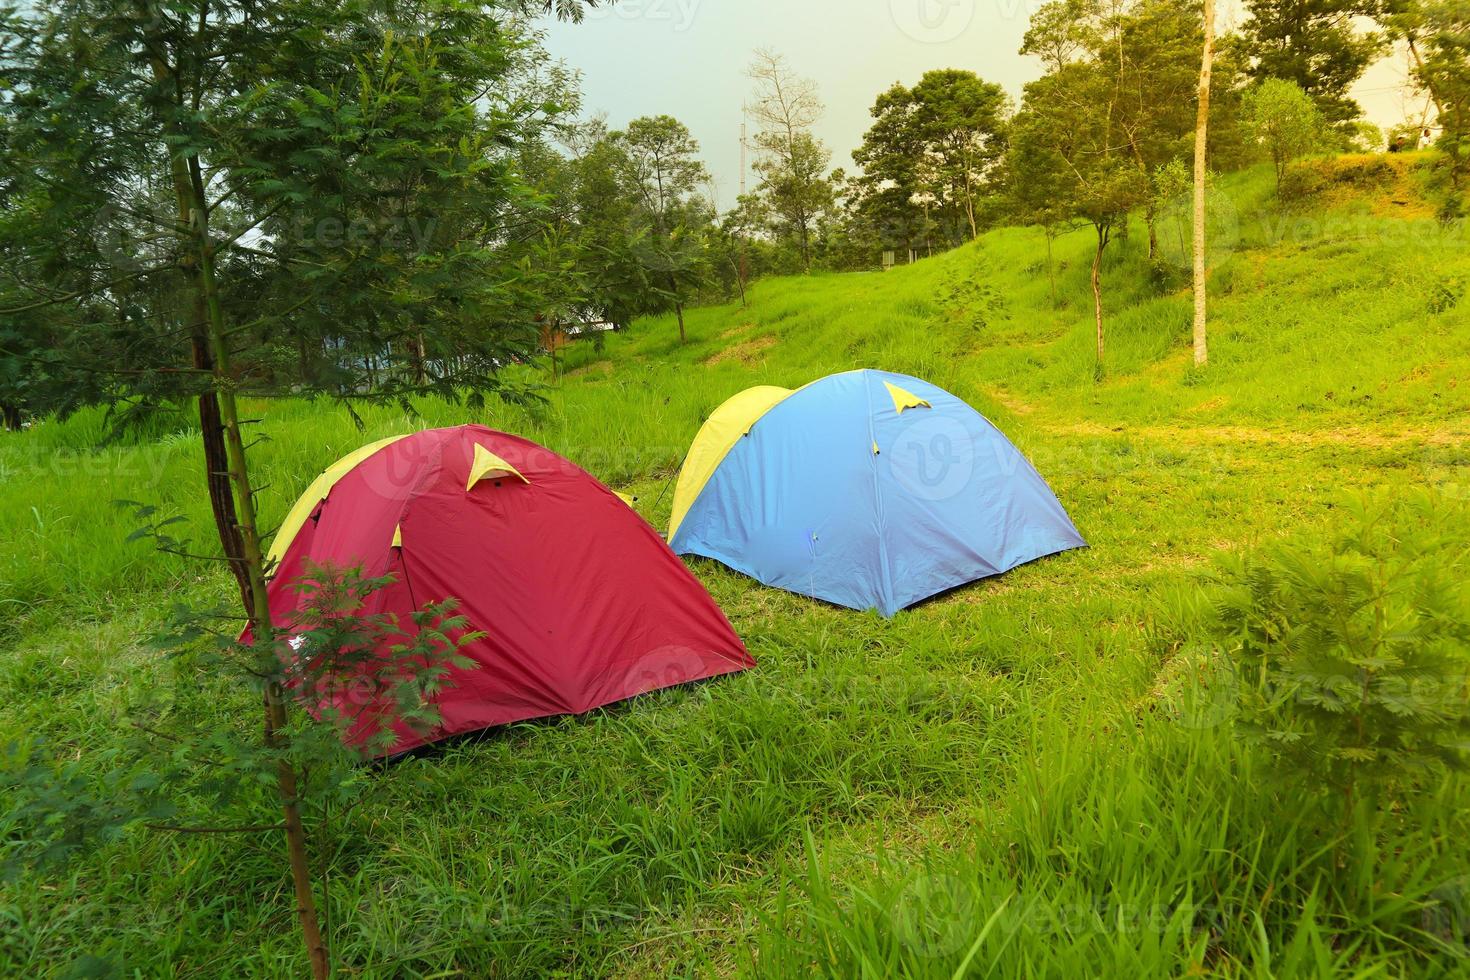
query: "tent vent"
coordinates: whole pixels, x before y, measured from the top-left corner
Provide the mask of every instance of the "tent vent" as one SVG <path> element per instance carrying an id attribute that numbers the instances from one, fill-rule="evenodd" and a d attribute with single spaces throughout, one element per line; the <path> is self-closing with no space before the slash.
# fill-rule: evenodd
<path id="1" fill-rule="evenodd" d="M 893 401 L 895 409 L 900 414 L 906 409 L 920 407 L 933 408 L 929 402 L 900 387 L 886 381 L 884 384 Z"/>
<path id="2" fill-rule="evenodd" d="M 513 476 L 526 483 L 531 482 L 508 462 L 482 445 L 477 443 L 474 452 L 474 456 L 466 486 L 466 491 L 473 489 L 476 484 L 483 479 L 497 479 Z"/>

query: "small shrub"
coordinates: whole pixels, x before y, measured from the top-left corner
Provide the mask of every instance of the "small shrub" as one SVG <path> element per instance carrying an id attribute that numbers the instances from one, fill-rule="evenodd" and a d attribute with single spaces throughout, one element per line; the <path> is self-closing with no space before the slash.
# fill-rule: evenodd
<path id="1" fill-rule="evenodd" d="M 1470 506 L 1426 491 L 1398 499 L 1368 498 L 1347 505 L 1343 522 L 1321 534 L 1232 561 L 1224 570 L 1214 612 L 1214 636 L 1239 673 L 1238 730 L 1263 746 L 1286 774 L 1351 807 L 1360 794 L 1410 791 L 1423 776 L 1465 764 L 1470 746 L 1470 642 Z"/>
<path id="2" fill-rule="evenodd" d="M 951 273 L 944 281 L 940 295 L 941 302 L 950 321 L 976 331 L 980 331 L 996 322 L 1009 319 L 1004 297 L 998 289 L 984 277 Z"/>
<path id="3" fill-rule="evenodd" d="M 1296 164 L 1286 168 L 1282 173 L 1278 188 L 1278 198 L 1284 202 L 1301 202 L 1318 194 L 1326 187 L 1327 181 L 1320 168 L 1305 164 Z"/>
<path id="4" fill-rule="evenodd" d="M 1464 283 L 1457 277 L 1437 279 L 1429 288 L 1426 303 L 1427 311 L 1432 314 L 1443 313 L 1457 306 L 1464 292 Z"/>
<path id="5" fill-rule="evenodd" d="M 1325 177 L 1336 184 L 1366 188 L 1377 188 L 1388 184 L 1396 178 L 1397 172 L 1388 159 L 1382 156 L 1373 155 L 1360 157 L 1341 157 L 1320 163 L 1317 169 L 1323 172 Z"/>

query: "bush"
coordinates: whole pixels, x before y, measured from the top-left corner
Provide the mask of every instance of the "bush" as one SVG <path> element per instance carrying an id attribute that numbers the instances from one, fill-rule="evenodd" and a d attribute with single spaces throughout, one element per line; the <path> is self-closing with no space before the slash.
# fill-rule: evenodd
<path id="1" fill-rule="evenodd" d="M 1234 667 L 1239 680 L 1237 730 L 1262 745 L 1285 774 L 1350 807 L 1361 792 L 1408 792 L 1427 777 L 1465 764 L 1470 743 L 1470 550 L 1467 546 L 1470 506 L 1423 491 L 1403 498 L 1363 498 L 1344 507 L 1346 519 L 1321 535 L 1268 549 L 1258 555 L 1234 560 L 1224 570 L 1214 608 L 1213 636 Z"/>
<path id="2" fill-rule="evenodd" d="M 1241 109 L 1241 122 L 1248 137 L 1261 147 L 1273 164 L 1279 193 L 1288 166 L 1294 159 L 1323 147 L 1326 142 L 1326 125 L 1319 111 L 1309 95 L 1293 82 L 1276 78 L 1267 78 L 1243 94 Z"/>
<path id="3" fill-rule="evenodd" d="M 1320 168 L 1304 164 L 1290 165 L 1282 173 L 1278 183 L 1277 198 L 1283 202 L 1301 202 L 1321 192 L 1327 186 L 1327 180 Z"/>

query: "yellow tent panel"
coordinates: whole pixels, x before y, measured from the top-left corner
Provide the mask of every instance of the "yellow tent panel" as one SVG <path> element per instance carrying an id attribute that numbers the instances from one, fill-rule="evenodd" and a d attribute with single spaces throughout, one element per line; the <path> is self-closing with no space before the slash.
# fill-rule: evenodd
<path id="1" fill-rule="evenodd" d="M 514 467 L 498 455 L 492 452 L 478 442 L 475 447 L 473 460 L 466 487 L 467 493 L 482 479 L 495 479 L 509 476 L 513 476 L 527 483 L 531 482 Z"/>
<path id="2" fill-rule="evenodd" d="M 884 385 L 893 400 L 895 409 L 900 415 L 906 408 L 927 407 L 932 407 L 929 402 L 885 380 Z"/>
<path id="3" fill-rule="evenodd" d="M 355 467 L 379 450 L 406 437 L 399 435 L 386 438 L 362 447 L 336 461 L 317 477 L 292 507 L 273 539 L 266 559 L 271 563 L 279 562 L 302 527 L 336 483 Z"/>
<path id="4" fill-rule="evenodd" d="M 697 434 L 686 457 L 675 488 L 669 532 L 671 538 L 697 497 L 736 442 L 747 433 L 757 420 L 778 403 L 791 394 L 793 390 L 774 386 L 756 386 L 740 392 L 725 401 L 708 418 Z"/>

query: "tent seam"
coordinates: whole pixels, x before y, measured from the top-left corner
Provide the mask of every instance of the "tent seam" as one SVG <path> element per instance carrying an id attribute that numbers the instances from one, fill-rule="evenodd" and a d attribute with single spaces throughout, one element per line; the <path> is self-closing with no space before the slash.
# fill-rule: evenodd
<path id="1" fill-rule="evenodd" d="M 887 544 L 886 518 L 883 503 L 879 470 L 879 452 L 868 452 L 873 481 L 874 505 L 877 527 L 881 596 L 886 606 L 893 606 L 895 601 Z M 870 372 L 866 369 L 861 371 L 868 412 L 867 424 L 870 444 L 877 447 Z M 880 610 L 886 617 L 898 612 L 895 607 L 892 611 L 885 609 Z"/>

